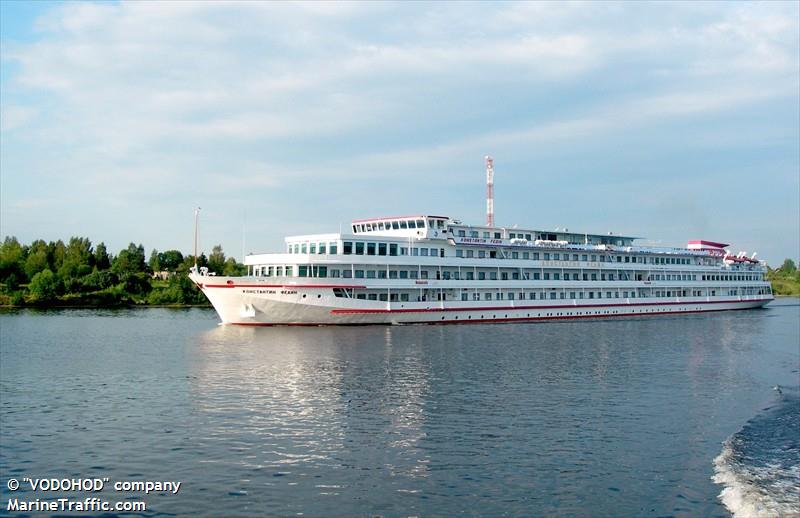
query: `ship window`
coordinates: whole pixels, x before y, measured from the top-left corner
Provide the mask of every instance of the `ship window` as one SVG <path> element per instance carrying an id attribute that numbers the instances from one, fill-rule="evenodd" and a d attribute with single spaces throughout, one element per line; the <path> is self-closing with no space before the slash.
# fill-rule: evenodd
<path id="1" fill-rule="evenodd" d="M 405 247 L 400 247 L 400 252 L 398 253 L 402 256 L 404 256 L 408 255 L 408 249 Z"/>
<path id="2" fill-rule="evenodd" d="M 489 301 L 493 300 L 492 299 L 492 293 L 488 293 L 488 292 L 484 294 L 484 300 Z"/>
<path id="3" fill-rule="evenodd" d="M 310 243 L 309 248 L 309 253 L 311 254 L 315 254 L 316 252 L 316 243 Z"/>
<path id="4" fill-rule="evenodd" d="M 420 229 L 425 228 L 425 225 L 424 220 L 420 219 L 416 220 L 416 227 Z"/>
<path id="5" fill-rule="evenodd" d="M 307 253 L 307 245 L 308 244 L 305 243 L 301 244 L 301 253 Z"/>
<path id="6" fill-rule="evenodd" d="M 490 271 L 490 280 L 497 280 L 498 276 L 496 271 L 492 271 L 491 273 Z"/>
<path id="7" fill-rule="evenodd" d="M 412 248 L 411 251 L 412 252 L 411 255 L 414 256 L 418 256 L 419 254 L 419 249 L 416 248 Z"/>
<path id="8" fill-rule="evenodd" d="M 497 239 L 501 239 L 501 233 L 499 232 L 495 232 L 494 234 L 494 238 Z"/>
<path id="9" fill-rule="evenodd" d="M 473 272 L 469 271 L 471 272 L 466 272 L 466 280 L 474 280 L 474 272 Z"/>
<path id="10" fill-rule="evenodd" d="M 456 249 L 456 257 L 462 258 L 463 256 L 463 250 L 461 249 Z"/>
<path id="11" fill-rule="evenodd" d="M 388 300 L 388 296 L 386 293 L 383 293 L 379 294 L 379 300 L 382 301 L 386 301 Z"/>
<path id="12" fill-rule="evenodd" d="M 298 276 L 301 277 L 307 277 L 308 275 L 308 266 L 304 265 L 300 265 L 298 268 Z"/>
<path id="13" fill-rule="evenodd" d="M 508 295 L 508 299 L 510 300 L 514 300 L 515 298 L 515 294 L 513 292 L 509 292 Z"/>
<path id="14" fill-rule="evenodd" d="M 553 280 L 560 280 L 560 274 L 558 273 L 553 273 Z"/>
<path id="15" fill-rule="evenodd" d="M 504 280 L 508 280 L 508 272 L 502 272 L 501 275 L 501 279 Z"/>
<path id="16" fill-rule="evenodd" d="M 430 256 L 434 256 L 433 257 L 437 256 L 437 249 L 433 248 L 431 248 L 430 251 Z"/>
<path id="17" fill-rule="evenodd" d="M 368 300 L 376 301 L 377 299 L 377 294 L 368 294 Z"/>
<path id="18" fill-rule="evenodd" d="M 384 270 L 380 270 L 376 273 L 378 273 L 378 278 L 381 279 L 386 279 L 387 277 L 387 272 Z"/>
<path id="19" fill-rule="evenodd" d="M 399 224 L 401 229 L 407 229 L 408 227 L 407 221 L 400 221 Z"/>
<path id="20" fill-rule="evenodd" d="M 473 258 L 474 256 L 474 251 L 470 249 L 466 251 L 466 257 L 469 258 Z"/>
<path id="21" fill-rule="evenodd" d="M 364 278 L 364 270 L 355 270 L 355 278 Z"/>
<path id="22" fill-rule="evenodd" d="M 529 252 L 523 252 L 523 256 L 522 254 L 523 259 L 529 259 L 529 254 L 530 256 Z"/>
<path id="23" fill-rule="evenodd" d="M 409 271 L 409 278 L 412 279 L 417 279 L 418 277 L 418 272 L 414 270 L 410 270 L 412 271 Z"/>
<path id="24" fill-rule="evenodd" d="M 546 272 L 543 275 L 543 280 L 550 280 L 550 273 Z"/>
<path id="25" fill-rule="evenodd" d="M 338 251 L 337 243 L 336 242 L 333 242 L 329 243 L 329 254 L 334 255 L 336 255 Z"/>
<path id="26" fill-rule="evenodd" d="M 396 230 L 399 229 L 399 222 L 397 221 L 392 221 L 391 223 L 392 229 Z"/>
<path id="27" fill-rule="evenodd" d="M 402 270 L 399 273 L 399 278 L 402 279 L 407 279 L 408 277 L 408 271 Z"/>
<path id="28" fill-rule="evenodd" d="M 371 279 L 377 278 L 376 277 L 376 272 L 371 270 L 367 270 L 369 271 L 366 271 L 366 278 Z"/>
<path id="29" fill-rule="evenodd" d="M 350 270 L 342 270 L 342 277 L 345 278 L 351 278 L 352 276 L 352 271 Z"/>
<path id="30" fill-rule="evenodd" d="M 481 258 L 485 258 L 486 255 L 484 250 L 479 250 L 478 253 L 478 257 Z"/>
<path id="31" fill-rule="evenodd" d="M 531 240 L 531 234 L 525 234 L 525 239 L 529 241 Z"/>
<path id="32" fill-rule="evenodd" d="M 365 247 L 363 242 L 355 242 L 355 254 L 358 255 L 363 255 Z"/>
<path id="33" fill-rule="evenodd" d="M 376 255 L 376 244 L 372 242 L 368 242 L 367 245 L 367 255 Z"/>
<path id="34" fill-rule="evenodd" d="M 378 255 L 384 256 L 387 255 L 387 244 L 385 243 L 379 243 L 378 246 Z"/>
<path id="35" fill-rule="evenodd" d="M 470 237 L 474 238 L 478 238 L 478 232 L 476 231 L 470 231 Z"/>
<path id="36" fill-rule="evenodd" d="M 513 272 L 512 275 L 512 279 L 515 280 L 519 280 L 520 276 L 519 277 L 519 272 Z"/>
<path id="37" fill-rule="evenodd" d="M 534 272 L 533 275 L 533 279 L 536 280 L 540 280 L 540 273 L 538 272 Z"/>
<path id="38" fill-rule="evenodd" d="M 428 256 L 428 249 L 426 248 L 421 248 L 420 251 L 420 255 L 423 256 Z"/>
<path id="39" fill-rule="evenodd" d="M 490 233 L 488 232 L 483 232 L 483 238 L 490 238 Z"/>
<path id="40" fill-rule="evenodd" d="M 514 239 L 516 236 L 516 234 L 514 233 L 509 233 L 509 237 L 510 239 Z"/>
<path id="41" fill-rule="evenodd" d="M 512 253 L 512 259 L 518 259 L 519 257 L 519 253 L 515 251 L 513 252 Z"/>
<path id="42" fill-rule="evenodd" d="M 416 228 L 416 225 L 415 220 L 409 220 L 408 223 L 408 228 L 412 229 Z"/>
<path id="43" fill-rule="evenodd" d="M 397 256 L 398 254 L 398 248 L 397 244 L 389 244 L 389 255 L 392 256 Z"/>
<path id="44" fill-rule="evenodd" d="M 458 236 L 461 237 L 465 237 L 466 235 L 466 231 L 464 230 L 458 230 Z"/>
<path id="45" fill-rule="evenodd" d="M 319 243 L 318 249 L 318 253 L 321 254 L 326 254 L 326 244 L 324 243 Z"/>
<path id="46" fill-rule="evenodd" d="M 576 296 L 575 292 L 570 292 L 570 297 L 568 298 L 573 299 L 577 298 L 576 297 Z"/>
<path id="47" fill-rule="evenodd" d="M 544 253 L 544 260 L 550 260 L 550 253 Z"/>

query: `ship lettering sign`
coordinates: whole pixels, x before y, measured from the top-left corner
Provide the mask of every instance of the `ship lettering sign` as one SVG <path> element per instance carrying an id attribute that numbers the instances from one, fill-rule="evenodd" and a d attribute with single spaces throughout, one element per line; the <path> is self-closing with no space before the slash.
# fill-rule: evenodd
<path id="1" fill-rule="evenodd" d="M 297 291 L 295 290 L 282 290 L 281 293 L 282 295 L 286 295 L 297 294 Z"/>

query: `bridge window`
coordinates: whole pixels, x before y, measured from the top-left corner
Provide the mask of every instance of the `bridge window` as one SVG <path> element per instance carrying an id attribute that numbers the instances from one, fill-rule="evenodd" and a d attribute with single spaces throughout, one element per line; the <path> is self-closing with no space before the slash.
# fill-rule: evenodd
<path id="1" fill-rule="evenodd" d="M 420 229 L 425 228 L 425 225 L 424 220 L 420 219 L 416 220 L 416 227 Z"/>
<path id="2" fill-rule="evenodd" d="M 408 228 L 412 229 L 416 228 L 416 225 L 415 220 L 409 220 L 408 223 Z"/>
<path id="3" fill-rule="evenodd" d="M 401 230 L 402 229 L 406 229 L 408 228 L 408 224 L 407 221 L 404 220 L 399 222 Z"/>
<path id="4" fill-rule="evenodd" d="M 392 229 L 396 230 L 400 228 L 399 226 L 399 222 L 397 221 L 392 221 Z"/>

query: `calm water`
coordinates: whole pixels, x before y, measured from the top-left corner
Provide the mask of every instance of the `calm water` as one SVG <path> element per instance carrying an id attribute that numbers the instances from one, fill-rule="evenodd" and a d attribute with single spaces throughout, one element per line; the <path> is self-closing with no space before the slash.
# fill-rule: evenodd
<path id="1" fill-rule="evenodd" d="M 10 494 L 5 482 L 12 477 L 109 477 L 114 480 L 176 480 L 184 483 L 178 494 L 149 494 L 147 516 L 445 516 L 730 516 L 718 495 L 726 486 L 715 484 L 715 459 L 746 433 L 753 420 L 786 434 L 787 442 L 773 446 L 790 474 L 800 462 L 790 443 L 800 432 L 791 418 L 763 424 L 798 389 L 800 358 L 800 300 L 783 298 L 767 309 L 702 315 L 594 321 L 499 325 L 320 328 L 221 328 L 211 310 L 25 311 L 0 314 L 0 502 L 4 510 Z M 13 494 L 20 498 L 51 497 L 22 489 Z"/>

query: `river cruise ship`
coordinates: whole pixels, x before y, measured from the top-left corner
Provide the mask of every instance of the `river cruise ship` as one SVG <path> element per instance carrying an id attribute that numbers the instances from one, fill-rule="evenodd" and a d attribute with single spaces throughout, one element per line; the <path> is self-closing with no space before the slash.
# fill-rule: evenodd
<path id="1" fill-rule="evenodd" d="M 446 216 L 416 215 L 355 220 L 346 232 L 286 237 L 283 253 L 248 255 L 245 260 L 249 275 L 240 278 L 209 275 L 206 268 L 192 269 L 191 278 L 211 301 L 223 323 L 241 325 L 299 325 L 453 323 L 478 323 L 657 315 L 758 308 L 774 300 L 769 283 L 765 279 L 766 265 L 748 256 L 726 252 L 727 244 L 703 240 L 690 241 L 685 248 L 638 246 L 635 237 L 614 235 L 468 225 Z"/>

